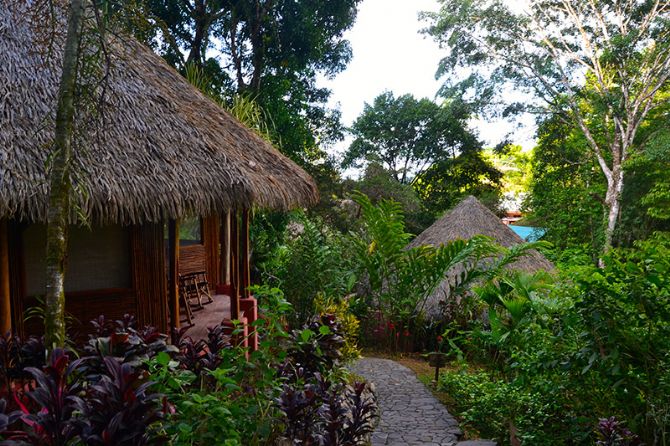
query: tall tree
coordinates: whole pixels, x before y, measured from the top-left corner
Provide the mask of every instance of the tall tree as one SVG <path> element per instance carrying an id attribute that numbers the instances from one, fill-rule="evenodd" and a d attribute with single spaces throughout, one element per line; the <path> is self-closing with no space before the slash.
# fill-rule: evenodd
<path id="1" fill-rule="evenodd" d="M 391 92 L 384 92 L 376 98 L 372 104 L 366 104 L 363 112 L 352 125 L 353 141 L 343 158 L 343 167 L 358 167 L 367 166 L 366 174 L 360 186 L 364 187 L 373 179 L 381 179 L 388 176 L 395 181 L 384 181 L 388 186 L 397 183 L 392 189 L 407 192 L 402 186 L 411 186 L 421 203 L 421 212 L 417 214 L 414 209 L 406 209 L 409 215 L 417 219 L 418 224 L 412 224 L 412 230 L 418 229 L 424 224 L 430 224 L 435 217 L 451 207 L 467 195 L 472 194 L 484 199 L 495 209 L 498 203 L 501 174 L 482 155 L 482 145 L 468 127 L 467 122 L 470 116 L 468 107 L 460 101 L 446 101 L 442 106 L 426 98 L 418 100 L 411 95 L 394 96 Z M 369 169 L 380 164 L 384 169 Z"/>
<path id="2" fill-rule="evenodd" d="M 560 249 L 585 248 L 596 260 L 602 250 L 606 222 L 602 217 L 605 204 L 603 199 L 607 186 L 606 180 L 600 172 L 597 160 L 590 149 L 585 137 L 576 124 L 566 123 L 557 115 L 541 123 L 538 132 L 538 144 L 533 154 L 530 192 L 525 202 L 530 212 L 529 216 L 536 225 L 548 229 L 544 237 Z M 661 109 L 656 114 L 649 117 L 646 124 L 640 131 L 639 139 L 645 141 L 645 145 L 636 150 L 623 166 L 627 180 L 621 196 L 621 212 L 614 237 L 620 246 L 631 247 L 635 241 L 646 239 L 655 232 L 667 230 L 670 223 L 667 219 L 667 196 L 663 192 L 667 187 L 667 172 L 670 167 L 670 151 L 667 113 Z"/>
<path id="3" fill-rule="evenodd" d="M 71 190 L 70 168 L 72 155 L 72 146 L 75 109 L 75 91 L 77 83 L 81 41 L 81 33 L 84 17 L 84 0 L 71 0 L 70 4 L 66 38 L 63 55 L 63 66 L 58 94 L 52 165 L 49 180 L 50 185 L 49 204 L 47 219 L 47 249 L 46 253 L 47 281 L 45 300 L 45 344 L 50 348 L 64 346 L 66 338 L 65 331 L 65 291 L 64 286 L 70 207 L 69 201 Z"/>
<path id="4" fill-rule="evenodd" d="M 419 175 L 413 184 L 423 204 L 424 209 L 434 216 L 438 216 L 457 204 L 464 198 L 470 195 L 476 196 L 484 204 L 496 213 L 500 210 L 501 191 L 503 175 L 491 162 L 484 157 L 482 151 L 469 151 L 453 158 L 441 159 L 424 172 Z"/>
<path id="5" fill-rule="evenodd" d="M 342 34 L 353 25 L 360 0 L 191 0 L 176 1 L 160 0 L 146 0 L 157 24 L 151 43 L 172 65 L 185 71 L 187 64 L 196 64 L 204 69 L 214 85 L 224 94 L 242 93 L 253 97 L 273 120 L 274 142 L 279 144 L 286 153 L 306 165 L 314 156 L 323 158 L 324 153 L 318 149 L 320 143 L 341 137 L 339 114 L 325 107 L 331 91 L 315 86 L 318 75 L 332 76 L 344 68 L 351 57 L 349 45 Z"/>
<path id="6" fill-rule="evenodd" d="M 73 206 L 72 195 L 84 193 L 74 184 L 78 174 L 72 161 L 74 154 L 87 139 L 87 132 L 101 121 L 95 118 L 104 115 L 105 92 L 110 58 L 106 37 L 106 30 L 112 22 L 129 25 L 138 30 L 144 21 L 140 18 L 141 7 L 133 0 L 98 0 L 94 2 L 87 0 L 71 0 L 67 2 L 52 0 L 36 0 L 27 4 L 26 12 L 30 15 L 36 38 L 44 44 L 45 57 L 55 57 L 51 50 L 62 48 L 62 63 L 56 105 L 53 142 L 47 168 L 49 185 L 49 196 L 47 217 L 46 286 L 44 315 L 45 333 L 45 342 L 48 348 L 64 347 L 66 340 L 65 303 L 65 281 L 69 227 L 73 215 L 77 215 L 80 224 L 87 224 L 86 217 Z M 63 34 L 63 24 L 67 30 Z"/>
<path id="7" fill-rule="evenodd" d="M 426 98 L 419 100 L 408 94 L 397 97 L 387 91 L 376 97 L 372 105 L 366 103 L 362 113 L 355 121 L 351 130 L 354 140 L 345 154 L 342 167 L 359 167 L 371 161 L 381 162 L 385 168 L 393 174 L 398 182 L 408 184 L 440 160 L 457 158 L 462 153 L 480 150 L 481 146 L 475 135 L 470 132 L 467 126 L 468 111 L 460 102 L 447 102 L 441 106 Z"/>
<path id="8" fill-rule="evenodd" d="M 636 138 L 648 115 L 666 101 L 658 93 L 670 76 L 670 3 L 658 0 L 637 1 L 623 0 L 531 0 L 527 3 L 511 3 L 500 0 L 440 0 L 442 6 L 440 12 L 425 14 L 432 23 L 426 31 L 449 49 L 448 55 L 441 61 L 438 73 L 458 80 L 445 85 L 443 92 L 475 92 L 479 104 L 500 104 L 500 85 L 510 81 L 518 88 L 536 101 L 508 104 L 507 112 L 527 109 L 563 111 L 562 118 L 576 125 L 584 135 L 586 143 L 606 181 L 604 251 L 611 247 L 621 208 L 621 198 L 625 183 L 624 164 L 636 146 L 642 146 Z M 592 80 L 592 87 L 584 97 L 585 78 Z M 595 108 L 602 119 L 591 120 Z M 464 76 L 460 70 L 469 70 L 469 74 Z"/>
<path id="9" fill-rule="evenodd" d="M 546 229 L 544 239 L 549 241 L 561 251 L 568 249 L 585 249 L 590 257 L 595 261 L 602 249 L 604 231 L 603 208 L 602 196 L 606 188 L 603 176 L 599 173 L 597 163 L 589 151 L 584 135 L 575 126 L 565 122 L 558 117 L 547 119 L 538 127 L 538 143 L 534 151 L 532 162 L 532 176 L 529 193 L 524 202 L 524 206 L 530 211 L 528 215 L 534 225 Z"/>

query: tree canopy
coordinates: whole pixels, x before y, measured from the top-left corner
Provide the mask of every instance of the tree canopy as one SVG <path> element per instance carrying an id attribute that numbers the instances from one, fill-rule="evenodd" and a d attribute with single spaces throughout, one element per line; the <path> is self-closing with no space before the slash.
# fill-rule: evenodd
<path id="1" fill-rule="evenodd" d="M 185 1 L 145 0 L 156 25 L 148 35 L 144 32 L 143 37 L 174 66 L 184 72 L 190 64 L 201 67 L 214 88 L 228 97 L 241 92 L 254 98 L 273 120 L 273 139 L 289 156 L 307 166 L 307 160 L 324 157 L 319 144 L 339 139 L 341 135 L 339 113 L 325 106 L 331 91 L 316 86 L 317 75 L 331 77 L 343 69 L 352 56 L 349 45 L 342 34 L 353 25 L 360 0 L 311 1 L 275 0 L 191 0 Z"/>
<path id="2" fill-rule="evenodd" d="M 456 204 L 466 195 L 477 195 L 495 209 L 498 203 L 501 174 L 483 155 L 481 143 L 469 127 L 468 120 L 470 116 L 468 107 L 460 101 L 447 101 L 441 106 L 428 99 L 417 99 L 408 94 L 396 97 L 387 91 L 377 97 L 372 104 L 366 104 L 363 112 L 354 123 L 352 129 L 354 140 L 345 154 L 343 162 L 344 167 L 366 167 L 365 175 L 359 186 L 364 191 L 374 183 L 372 197 L 391 197 L 405 204 L 413 201 L 403 198 L 418 196 L 421 210 L 417 215 L 417 210 L 408 205 L 405 210 L 410 219 L 417 219 L 420 223 L 412 224 L 408 221 L 412 230 L 419 230 L 433 218 Z M 387 193 L 378 192 L 382 184 Z M 399 196 L 397 191 L 403 191 Z"/>
<path id="3" fill-rule="evenodd" d="M 495 109 L 503 114 L 521 110 L 543 111 L 552 110 L 577 127 L 584 135 L 587 145 L 607 183 L 604 197 L 606 226 L 604 248 L 610 247 L 619 217 L 625 173 L 623 165 L 640 143 L 636 138 L 650 114 L 667 102 L 658 92 L 666 83 L 670 75 L 670 3 L 658 1 L 532 0 L 526 7 L 497 0 L 441 0 L 441 12 L 425 14 L 430 21 L 427 32 L 449 50 L 446 57 L 441 61 L 438 74 L 451 76 L 441 91 L 446 94 L 469 94 L 482 109 Z M 500 93 L 501 85 L 512 83 L 517 89 L 519 100 L 503 103 Z M 591 87 L 584 89 L 587 79 Z M 464 69 L 468 75 L 459 75 Z"/>
<path id="4" fill-rule="evenodd" d="M 480 149 L 481 145 L 476 137 L 469 129 L 467 123 L 469 116 L 468 109 L 458 102 L 447 102 L 441 106 L 426 98 L 417 99 L 408 94 L 397 97 L 387 91 L 376 97 L 373 104 L 366 104 L 363 112 L 352 125 L 354 140 L 344 157 L 343 167 L 359 166 L 370 161 L 379 161 L 395 176 L 396 180 L 405 184 L 410 183 L 437 162 L 449 158 L 455 158 L 462 153 Z"/>

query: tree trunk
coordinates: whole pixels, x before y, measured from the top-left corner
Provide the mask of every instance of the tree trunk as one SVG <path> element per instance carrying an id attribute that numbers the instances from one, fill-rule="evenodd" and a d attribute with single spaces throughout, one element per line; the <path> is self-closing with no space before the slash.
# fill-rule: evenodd
<path id="1" fill-rule="evenodd" d="M 613 239 L 620 211 L 621 199 L 624 183 L 624 172 L 622 166 L 615 166 L 612 172 L 612 180 L 608 181 L 608 185 L 605 202 L 605 239 L 603 249 L 603 253 L 607 253 L 613 246 Z M 601 257 L 599 266 L 603 266 Z"/>
<path id="2" fill-rule="evenodd" d="M 196 2 L 196 3 L 192 17 L 194 21 L 194 28 L 195 30 L 193 39 L 191 43 L 191 48 L 185 64 L 194 64 L 199 67 L 202 67 L 204 63 L 206 49 L 209 39 L 209 26 L 210 18 L 206 10 L 206 4 L 202 1 Z"/>
<path id="3" fill-rule="evenodd" d="M 66 340 L 64 279 L 67 252 L 68 228 L 70 209 L 70 166 L 72 154 L 72 143 L 74 123 L 74 100 L 77 77 L 79 50 L 84 12 L 84 0 L 72 0 L 70 4 L 69 20 L 63 58 L 63 67 L 58 95 L 54 144 L 54 155 L 51 167 L 49 205 L 47 220 L 47 236 L 46 269 L 47 277 L 44 319 L 45 327 L 45 343 L 48 349 L 64 346 Z"/>

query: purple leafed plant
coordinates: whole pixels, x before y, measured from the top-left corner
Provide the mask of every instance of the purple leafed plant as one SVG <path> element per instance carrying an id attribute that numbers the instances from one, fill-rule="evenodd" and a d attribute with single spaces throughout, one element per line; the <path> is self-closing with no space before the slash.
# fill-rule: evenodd
<path id="1" fill-rule="evenodd" d="M 105 373 L 104 358 L 109 357 L 119 358 L 122 362 L 131 364 L 136 367 L 140 367 L 148 360 L 161 352 L 168 352 L 173 353 L 177 351 L 175 347 L 167 344 L 167 336 L 161 333 L 155 327 L 145 327 L 137 331 L 134 317 L 126 314 L 122 320 L 110 321 L 101 316 L 90 322 L 94 329 L 94 334 L 90 335 L 88 342 L 83 348 L 83 352 L 89 359 L 86 363 L 86 374 L 93 382 Z"/>
<path id="2" fill-rule="evenodd" d="M 165 440 L 151 431 L 152 426 L 163 418 L 161 407 L 162 395 L 149 393 L 152 383 L 147 381 L 143 370 L 134 368 L 131 364 L 120 362 L 118 358 L 106 357 L 104 361 L 106 372 L 97 383 L 91 386 L 87 393 L 85 400 L 79 400 L 77 408 L 86 420 L 86 424 L 82 430 L 81 437 L 85 444 L 93 446 L 102 445 L 131 445 L 138 446 L 152 444 L 163 444 Z"/>
<path id="3" fill-rule="evenodd" d="M 175 331 L 173 335 L 173 340 L 179 351 L 175 357 L 180 363 L 182 368 L 191 371 L 200 377 L 207 370 L 215 370 L 222 362 L 221 352 L 232 347 L 230 336 L 226 334 L 226 327 L 220 324 L 213 327 L 208 328 L 208 334 L 206 339 L 195 341 L 189 336 L 185 335 L 187 329 Z"/>
<path id="4" fill-rule="evenodd" d="M 83 426 L 82 421 L 73 416 L 76 408 L 83 404 L 80 395 L 82 388 L 77 370 L 82 360 L 70 361 L 68 354 L 63 349 L 55 349 L 51 354 L 48 365 L 42 370 L 34 367 L 25 368 L 27 372 L 31 374 L 36 383 L 36 388 L 27 395 L 41 408 L 37 413 L 32 413 L 24 404 L 19 403 L 23 414 L 20 418 L 31 430 L 26 434 L 32 444 L 59 446 L 65 444 L 77 436 Z"/>
<path id="5" fill-rule="evenodd" d="M 352 386 L 331 383 L 323 378 L 318 373 L 300 390 L 295 389 L 294 385 L 286 384 L 277 403 L 284 416 L 284 437 L 298 444 L 319 444 L 343 446 L 355 446 L 364 444 L 374 429 L 377 412 L 377 403 L 365 383 L 356 383 Z"/>
<path id="6" fill-rule="evenodd" d="M 364 382 L 356 382 L 348 389 L 348 393 L 349 412 L 350 416 L 345 424 L 343 431 L 342 440 L 342 445 L 357 445 L 362 443 L 374 430 L 376 420 L 378 411 L 378 406 L 373 394 L 368 384 Z"/>
<path id="7" fill-rule="evenodd" d="M 0 336 L 0 396 L 9 399 L 13 385 L 18 381 L 23 381 L 31 378 L 31 374 L 24 370 L 28 367 L 42 368 L 45 364 L 46 352 L 42 339 L 34 336 L 29 337 L 24 341 L 20 336 L 8 334 Z"/>
<path id="8" fill-rule="evenodd" d="M 619 421 L 614 417 L 599 419 L 598 430 L 598 435 L 599 439 L 596 444 L 599 446 L 641 446 L 642 444 L 640 438 L 628 429 Z"/>
<path id="9" fill-rule="evenodd" d="M 21 411 L 8 411 L 8 405 L 5 399 L 0 399 L 0 438 L 4 438 L 9 439 L 4 442 L 0 441 L 0 444 L 6 445 L 19 444 L 17 440 L 24 440 L 26 437 L 25 432 L 18 430 L 14 430 L 21 418 Z"/>

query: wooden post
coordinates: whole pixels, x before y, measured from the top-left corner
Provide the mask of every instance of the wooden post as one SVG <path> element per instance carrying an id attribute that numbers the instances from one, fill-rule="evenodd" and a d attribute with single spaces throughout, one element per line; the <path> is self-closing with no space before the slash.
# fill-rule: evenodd
<path id="1" fill-rule="evenodd" d="M 180 309 L 179 300 L 178 277 L 179 245 L 179 230 L 178 223 L 175 219 L 170 219 L 168 225 L 168 300 L 169 310 L 172 328 L 180 328 Z"/>
<path id="2" fill-rule="evenodd" d="M 213 215 L 201 218 L 202 236 L 202 241 L 205 247 L 206 255 L 206 271 L 210 288 L 214 288 L 221 283 L 221 274 L 220 259 L 221 261 L 220 248 L 221 227 L 219 215 Z"/>
<path id="3" fill-rule="evenodd" d="M 220 274 L 221 284 L 228 285 L 230 284 L 230 212 L 227 212 L 221 216 L 220 239 Z"/>
<path id="4" fill-rule="evenodd" d="M 249 288 L 251 284 L 250 277 L 250 211 L 247 207 L 242 210 L 241 222 L 240 237 L 241 248 L 240 246 L 240 259 L 241 281 L 241 292 L 243 298 L 247 298 L 250 297 Z"/>
<path id="5" fill-rule="evenodd" d="M 9 251 L 8 223 L 6 219 L 0 219 L 0 333 L 4 334 L 12 330 L 11 302 L 10 287 Z"/>
<path id="6" fill-rule="evenodd" d="M 239 221 L 237 211 L 231 211 L 231 226 L 230 235 L 231 257 L 231 319 L 235 320 L 240 318 L 239 317 L 240 279 L 239 249 L 240 245 L 239 240 Z"/>

